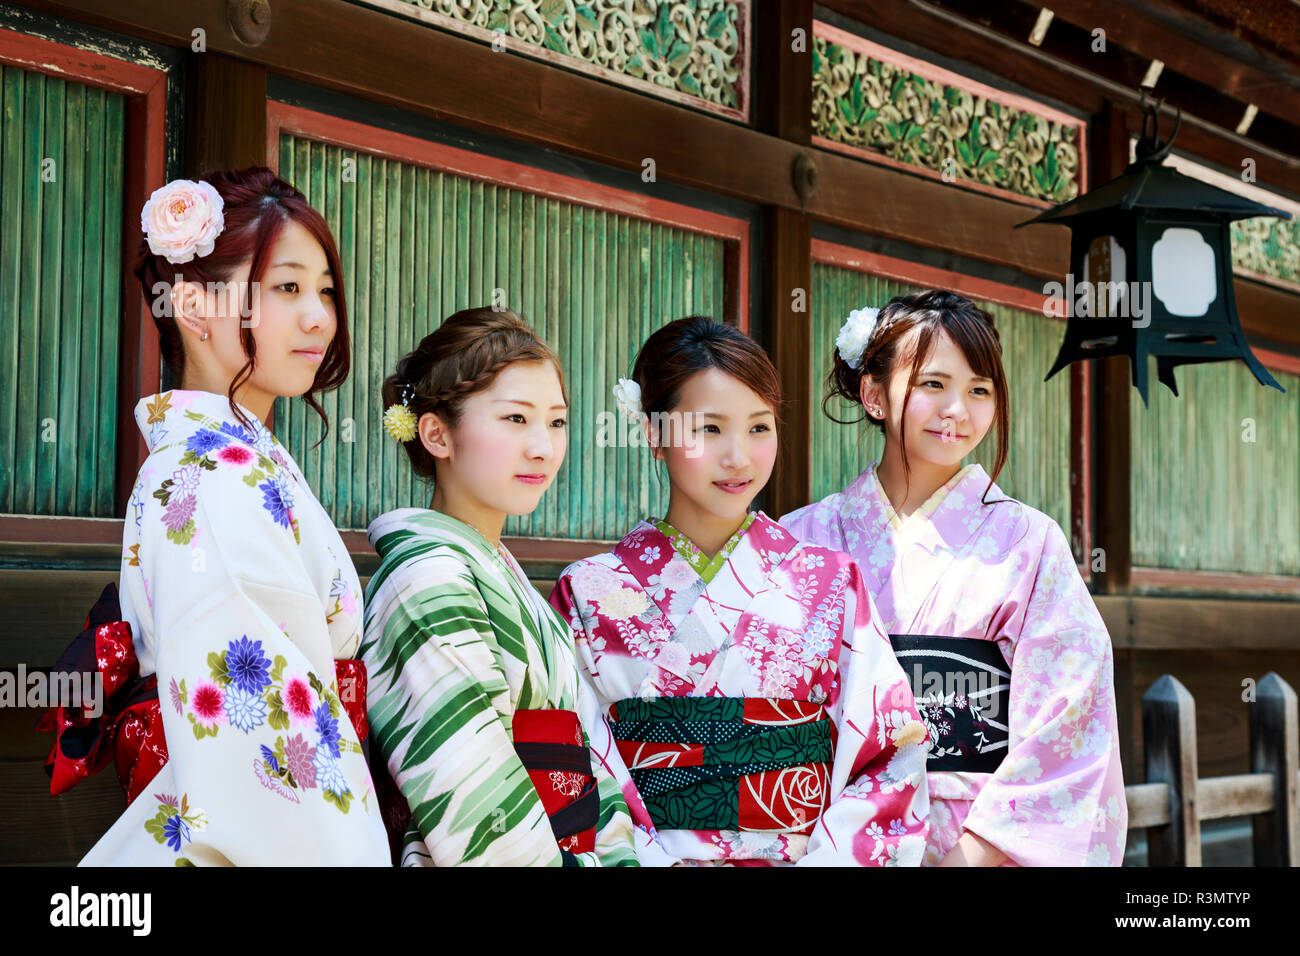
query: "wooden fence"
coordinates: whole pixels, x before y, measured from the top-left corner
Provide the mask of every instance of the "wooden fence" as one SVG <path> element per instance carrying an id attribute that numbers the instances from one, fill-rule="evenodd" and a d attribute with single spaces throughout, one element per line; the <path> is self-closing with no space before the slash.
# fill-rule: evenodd
<path id="1" fill-rule="evenodd" d="M 1147 783 L 1126 787 L 1129 831 L 1146 829 L 1150 866 L 1201 866 L 1201 822 L 1251 816 L 1255 866 L 1300 866 L 1300 731 L 1297 724 L 1297 695 L 1287 682 L 1271 671 L 1257 684 L 1249 713 L 1250 773 L 1198 779 L 1197 770 L 1195 702 L 1186 688 L 1170 674 L 1160 677 L 1143 696 L 1142 713 Z"/>

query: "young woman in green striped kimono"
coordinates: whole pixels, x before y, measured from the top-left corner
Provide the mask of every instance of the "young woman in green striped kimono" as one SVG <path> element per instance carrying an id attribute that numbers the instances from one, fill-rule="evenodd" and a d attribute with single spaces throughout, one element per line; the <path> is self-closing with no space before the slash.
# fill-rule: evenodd
<path id="1" fill-rule="evenodd" d="M 563 376 L 554 353 L 513 313 L 483 308 L 457 312 L 404 357 L 383 386 L 386 429 L 402 444 L 418 477 L 434 480 L 431 509 L 405 508 L 381 515 L 368 530 L 382 563 L 368 584 L 362 657 L 370 669 L 368 712 L 377 746 L 396 785 L 384 807 L 390 831 L 401 834 L 399 857 L 402 865 L 636 865 L 633 826 L 608 757 L 616 752 L 602 720 L 586 734 L 577 714 L 590 691 L 580 677 L 566 627 L 532 586 L 500 538 L 506 515 L 532 513 L 565 457 L 567 400 Z"/>

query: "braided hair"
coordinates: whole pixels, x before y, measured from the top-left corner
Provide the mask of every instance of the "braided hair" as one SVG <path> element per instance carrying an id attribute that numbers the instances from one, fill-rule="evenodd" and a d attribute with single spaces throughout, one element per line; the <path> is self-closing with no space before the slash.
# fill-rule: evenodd
<path id="1" fill-rule="evenodd" d="M 394 373 L 386 378 L 382 387 L 383 408 L 405 402 L 416 419 L 430 411 L 453 429 L 459 424 L 466 398 L 489 387 L 506 367 L 518 361 L 549 361 L 554 365 L 567 404 L 568 396 L 560 363 L 552 349 L 515 312 L 482 307 L 462 310 L 446 318 L 436 330 L 423 338 L 417 347 L 399 360 Z M 434 458 L 417 436 L 402 443 L 416 475 L 429 480 L 435 477 Z"/>

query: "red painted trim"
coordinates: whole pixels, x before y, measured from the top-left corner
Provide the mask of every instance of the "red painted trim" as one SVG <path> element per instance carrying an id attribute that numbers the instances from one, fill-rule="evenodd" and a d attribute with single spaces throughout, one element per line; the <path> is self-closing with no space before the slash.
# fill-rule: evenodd
<path id="1" fill-rule="evenodd" d="M 558 200 L 604 210 L 721 239 L 736 247 L 735 274 L 727 276 L 727 284 L 735 287 L 734 314 L 724 317 L 749 332 L 749 223 L 743 220 L 614 188 L 339 118 L 275 101 L 268 101 L 267 165 L 278 171 L 280 134 L 287 133 L 494 184 L 502 185 Z"/>
<path id="2" fill-rule="evenodd" d="M 1257 359 L 1265 366 L 1274 370 L 1294 374 L 1300 374 L 1300 357 L 1252 347 L 1252 351 Z"/>
<path id="3" fill-rule="evenodd" d="M 1132 567 L 1131 572 L 1131 583 L 1134 588 L 1141 587 L 1157 589 L 1205 590 L 1247 592 L 1281 592 L 1300 596 L 1300 577 L 1293 577 L 1277 575 L 1256 575 L 1225 572 L 1193 571 L 1143 567 Z"/>
<path id="4" fill-rule="evenodd" d="M 1087 122 L 1033 99 L 997 89 L 918 58 L 911 57 L 819 20 L 814 20 L 813 29 L 814 37 L 822 37 L 833 43 L 936 82 L 964 90 L 972 94 L 1076 129 L 1079 164 L 1077 179 L 1080 194 L 1087 192 Z M 815 136 L 812 144 L 884 165 L 905 169 L 911 172 L 941 180 L 941 173 L 893 159 L 875 151 L 851 146 Z M 956 183 L 961 187 L 995 195 L 1028 205 L 1049 208 L 1055 204 L 996 187 L 959 179 Z"/>
<path id="5" fill-rule="evenodd" d="M 62 76 L 99 87 L 125 93 L 148 94 L 160 83 L 165 83 L 166 74 L 159 70 L 7 29 L 0 28 L 0 61 L 47 74 Z"/>
<path id="6" fill-rule="evenodd" d="M 124 220 L 122 226 L 123 313 L 119 357 L 117 401 L 117 444 L 114 499 L 117 509 L 123 512 L 134 478 L 147 455 L 147 447 L 136 426 L 132 409 L 140 396 L 154 393 L 160 388 L 160 350 L 157 330 L 140 287 L 132 272 L 142 235 L 138 213 L 151 192 L 165 183 L 166 72 L 10 30 L 0 29 L 0 62 L 118 92 L 126 96 L 123 169 Z"/>
<path id="7" fill-rule="evenodd" d="M 1045 315 L 1045 304 L 1052 302 L 1045 295 L 996 282 L 859 249 L 814 238 L 812 242 L 811 255 L 814 261 L 868 273 L 880 277 L 925 287 L 949 289 L 977 299 L 982 299 Z M 1050 308 L 1051 317 L 1060 318 L 1064 311 Z"/>

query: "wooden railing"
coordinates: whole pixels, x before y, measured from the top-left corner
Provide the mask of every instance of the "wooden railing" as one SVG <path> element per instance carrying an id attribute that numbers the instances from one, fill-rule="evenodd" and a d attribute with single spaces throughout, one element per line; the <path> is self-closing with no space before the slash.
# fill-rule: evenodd
<path id="1" fill-rule="evenodd" d="M 1201 866 L 1201 822 L 1247 816 L 1252 818 L 1254 866 L 1300 866 L 1300 729 L 1297 724 L 1297 694 L 1283 679 L 1271 671 L 1256 685 L 1254 701 L 1248 703 L 1251 773 L 1197 779 L 1195 703 L 1187 689 L 1172 675 L 1161 676 L 1142 697 L 1146 784 L 1126 786 L 1129 831 L 1146 829 L 1150 866 Z"/>

